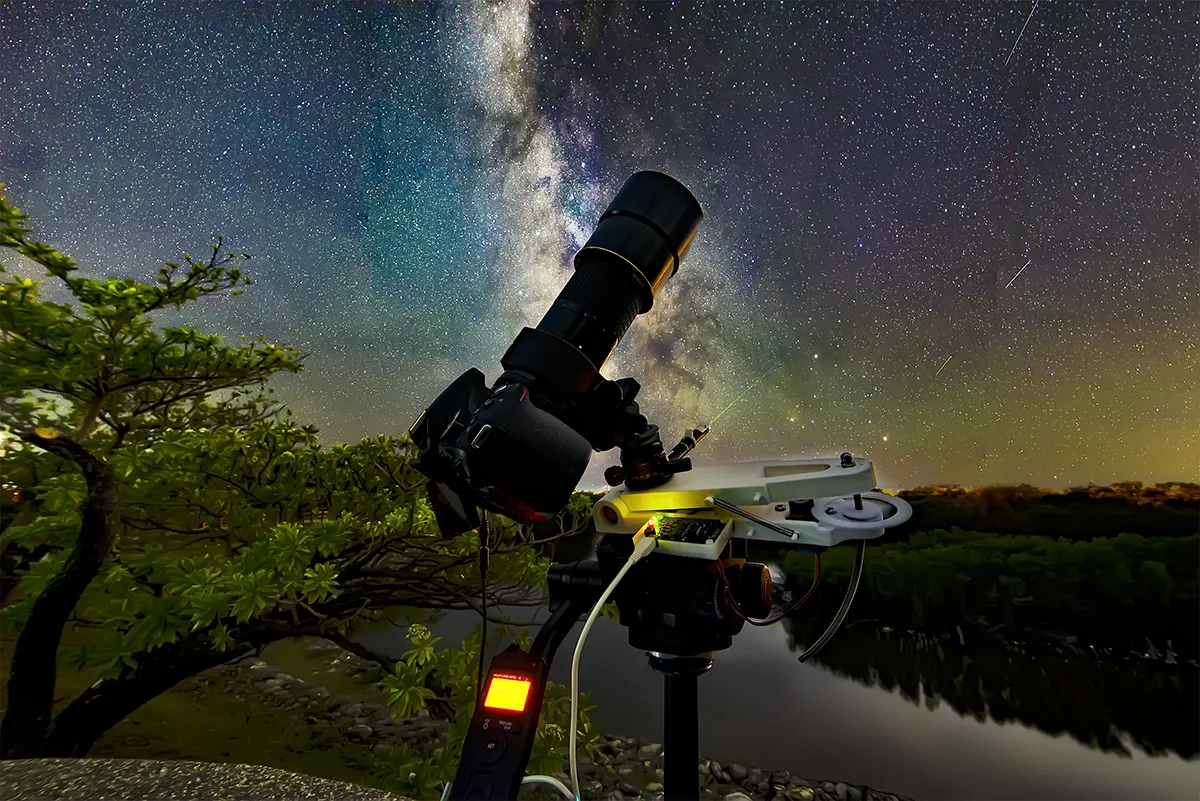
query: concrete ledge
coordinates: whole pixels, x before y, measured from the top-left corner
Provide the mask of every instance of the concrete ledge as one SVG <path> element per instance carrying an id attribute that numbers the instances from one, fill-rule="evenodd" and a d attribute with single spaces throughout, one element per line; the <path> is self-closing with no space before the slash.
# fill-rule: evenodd
<path id="1" fill-rule="evenodd" d="M 146 801 L 161 799 L 165 801 L 410 801 L 402 797 L 372 788 L 321 779 L 261 766 L 181 761 L 166 761 L 131 759 L 85 759 L 8 760 L 0 762 L 0 797 L 7 801 Z"/>

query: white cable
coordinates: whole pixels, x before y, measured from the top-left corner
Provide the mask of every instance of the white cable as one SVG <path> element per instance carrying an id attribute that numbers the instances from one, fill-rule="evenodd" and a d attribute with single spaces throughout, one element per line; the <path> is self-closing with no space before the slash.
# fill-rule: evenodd
<path id="1" fill-rule="evenodd" d="M 578 801 L 578 797 L 560 780 L 556 777 L 544 775 L 528 775 L 523 778 L 521 785 L 539 783 L 551 785 L 556 789 L 567 797 L 568 801 Z M 453 784 L 448 782 L 444 789 L 441 797 L 441 801 L 446 801 L 450 793 Z"/>
<path id="2" fill-rule="evenodd" d="M 526 775 L 522 781 L 522 785 L 539 783 L 550 785 L 564 794 L 569 801 L 577 801 L 578 797 L 560 780 L 552 776 L 542 775 Z"/>
<path id="3" fill-rule="evenodd" d="M 600 615 L 602 607 L 631 567 L 651 552 L 657 545 L 657 540 L 653 537 L 645 535 L 635 542 L 634 551 L 605 590 L 593 608 L 583 627 L 573 656 L 570 681 L 571 695 L 569 744 L 570 777 L 575 791 L 575 799 L 581 799 L 577 767 L 578 683 L 578 670 L 584 643 L 593 625 Z"/>

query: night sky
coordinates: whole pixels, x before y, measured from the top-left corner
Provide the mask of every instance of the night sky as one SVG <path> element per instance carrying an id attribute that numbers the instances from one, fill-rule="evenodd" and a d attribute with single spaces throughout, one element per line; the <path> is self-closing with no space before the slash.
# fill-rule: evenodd
<path id="1" fill-rule="evenodd" d="M 1043 486 L 1200 479 L 1200 285 L 1197 102 L 1200 3 L 1038 2 L 953 4 L 619 3 L 601 6 L 506 1 L 449 5 L 0 2 L 0 175 L 11 201 L 33 215 L 38 236 L 71 254 L 88 274 L 151 278 L 159 262 L 204 249 L 217 233 L 249 254 L 254 288 L 186 311 L 183 320 L 218 334 L 264 336 L 311 352 L 303 374 L 278 381 L 280 396 L 330 442 L 405 431 L 423 407 L 470 365 L 497 377 L 500 356 L 522 325 L 535 325 L 569 275 L 570 260 L 625 177 L 639 169 L 661 169 L 685 182 L 707 215 L 685 264 L 603 370 L 643 382 L 643 406 L 671 446 L 685 428 L 711 419 L 749 386 L 753 389 L 719 418 L 696 460 L 829 456 L 847 449 L 874 459 L 881 484 L 1028 482 Z M 616 453 L 594 456 L 591 484 Z"/>

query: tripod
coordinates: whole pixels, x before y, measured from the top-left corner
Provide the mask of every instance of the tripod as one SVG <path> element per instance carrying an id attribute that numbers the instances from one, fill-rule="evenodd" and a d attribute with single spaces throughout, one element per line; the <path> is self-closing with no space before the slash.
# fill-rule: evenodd
<path id="1" fill-rule="evenodd" d="M 727 615 L 710 615 L 704 611 L 716 608 L 699 602 L 700 598 L 712 599 L 720 580 L 708 571 L 707 563 L 694 559 L 655 554 L 630 572 L 615 596 L 621 615 L 621 623 L 629 632 L 629 646 L 645 651 L 651 668 L 664 676 L 664 792 L 666 801 L 695 801 L 699 798 L 698 677 L 713 667 L 714 652 L 732 647 L 733 635 L 741 628 L 741 621 Z M 585 576 L 611 576 L 628 555 L 629 537 L 602 537 L 597 546 L 597 559 L 554 566 L 550 580 L 552 595 L 569 596 L 576 606 L 584 596 L 594 597 L 592 588 L 603 583 Z M 749 603 L 746 593 L 740 588 L 733 591 Z"/>
<path id="2" fill-rule="evenodd" d="M 664 740 L 664 792 L 666 801 L 694 801 L 699 798 L 697 678 L 714 664 L 711 656 L 696 656 L 684 657 L 655 653 L 648 653 L 651 668 L 663 673 L 665 693 Z"/>

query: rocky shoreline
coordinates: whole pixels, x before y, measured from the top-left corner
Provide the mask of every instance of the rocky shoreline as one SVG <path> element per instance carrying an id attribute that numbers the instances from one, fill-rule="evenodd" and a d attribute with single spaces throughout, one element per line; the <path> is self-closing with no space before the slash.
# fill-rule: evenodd
<path id="1" fill-rule="evenodd" d="M 328 728 L 332 733 L 369 745 L 376 754 L 383 754 L 402 743 L 427 754 L 446 741 L 449 722 L 432 719 L 425 711 L 407 720 L 393 720 L 385 707 L 331 694 L 325 687 L 305 682 L 273 667 L 252 655 L 230 664 L 248 672 L 254 686 L 274 706 L 301 714 L 311 726 Z M 702 801 L 911 801 L 901 796 L 841 782 L 805 780 L 787 772 L 703 758 L 699 764 Z M 663 750 L 660 744 L 627 737 L 608 736 L 597 759 L 580 759 L 581 794 L 590 801 L 621 801 L 625 799 L 663 801 Z M 330 671 L 342 672 L 364 686 L 374 684 L 381 676 L 379 667 L 321 639 L 309 645 L 309 654 L 328 661 Z M 528 792 L 539 798 L 561 798 L 554 790 L 539 785 Z M 567 765 L 555 776 L 567 781 Z"/>

